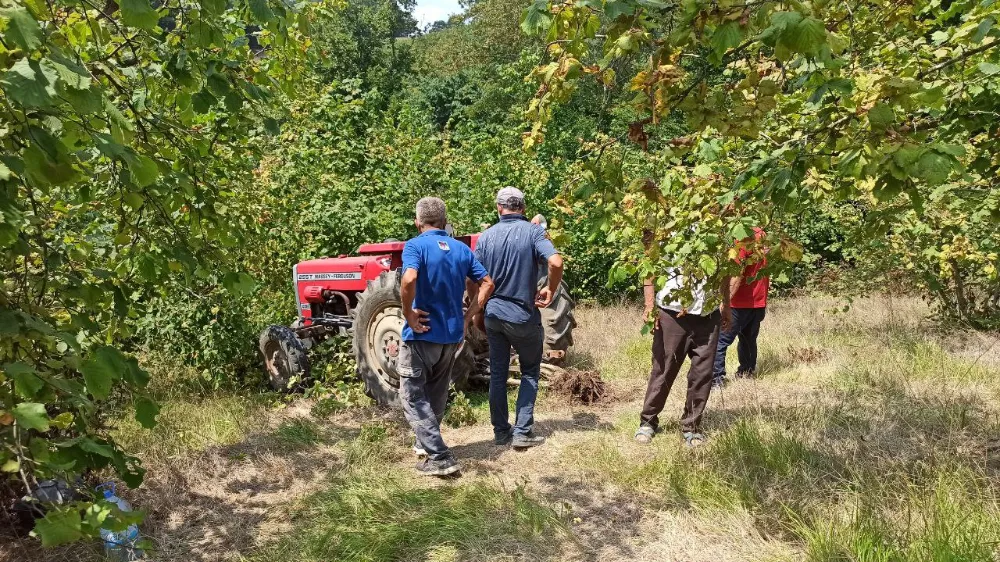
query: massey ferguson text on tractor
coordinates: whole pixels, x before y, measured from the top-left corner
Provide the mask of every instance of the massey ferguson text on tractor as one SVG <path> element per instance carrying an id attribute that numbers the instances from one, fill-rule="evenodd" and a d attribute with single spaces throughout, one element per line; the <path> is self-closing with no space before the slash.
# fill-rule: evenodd
<path id="1" fill-rule="evenodd" d="M 366 394 L 382 405 L 398 404 L 399 378 L 397 364 L 403 319 L 399 286 L 404 242 L 389 241 L 382 243 L 361 245 L 357 257 L 342 256 L 304 261 L 294 266 L 292 273 L 299 316 L 290 327 L 271 325 L 262 332 L 259 342 L 270 384 L 276 390 L 285 390 L 308 379 L 310 370 L 307 351 L 331 337 L 352 337 L 358 373 L 364 384 Z M 572 344 L 572 331 L 576 324 L 573 314 L 575 305 L 564 282 L 549 307 L 541 310 L 545 336 L 545 362 L 558 365 Z M 453 381 L 458 389 L 465 388 L 471 380 L 488 380 L 488 345 L 481 327 L 472 326 L 453 370 Z M 457 238 L 474 250 L 480 234 Z M 548 282 L 543 275 L 539 280 L 539 288 Z"/>

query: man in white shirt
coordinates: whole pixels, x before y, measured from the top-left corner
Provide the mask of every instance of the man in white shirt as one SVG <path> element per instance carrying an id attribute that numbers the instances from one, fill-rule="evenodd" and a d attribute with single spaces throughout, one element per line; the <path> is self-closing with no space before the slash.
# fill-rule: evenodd
<path id="1" fill-rule="evenodd" d="M 690 446 L 700 445 L 706 439 L 700 429 L 700 422 L 712 388 L 713 366 L 720 328 L 727 329 L 731 322 L 729 278 L 721 282 L 721 306 L 706 308 L 705 281 L 686 276 L 675 270 L 667 271 L 666 282 L 656 292 L 653 279 L 645 280 L 644 293 L 647 318 L 656 310 L 654 320 L 652 370 L 640 418 L 640 426 L 634 437 L 637 442 L 649 443 L 657 431 L 659 423 L 658 417 L 664 406 L 670 390 L 686 356 L 691 358 L 684 412 L 681 418 L 681 430 L 686 443 Z"/>

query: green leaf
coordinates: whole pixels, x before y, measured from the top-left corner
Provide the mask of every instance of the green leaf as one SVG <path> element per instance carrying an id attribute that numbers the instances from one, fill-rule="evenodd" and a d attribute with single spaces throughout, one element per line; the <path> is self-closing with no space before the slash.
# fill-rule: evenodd
<path id="1" fill-rule="evenodd" d="M 68 100 L 75 110 L 85 115 L 96 113 L 101 110 L 105 102 L 100 91 L 96 88 L 91 88 L 84 90 L 80 90 L 68 89 L 62 93 Z"/>
<path id="2" fill-rule="evenodd" d="M 730 233 L 733 239 L 738 240 L 743 240 L 749 237 L 750 233 L 745 226 L 741 223 L 736 223 L 733 227 Z"/>
<path id="3" fill-rule="evenodd" d="M 51 53 L 47 59 L 43 59 L 43 63 L 51 66 L 56 72 L 59 78 L 61 84 L 73 90 L 85 90 L 90 88 L 92 81 L 90 74 L 85 68 L 73 60 L 56 53 Z"/>
<path id="4" fill-rule="evenodd" d="M 231 91 L 224 97 L 224 104 L 228 112 L 235 113 L 242 109 L 244 100 L 236 91 Z"/>
<path id="5" fill-rule="evenodd" d="M 153 183 L 159 175 L 159 170 L 155 161 L 145 155 L 137 154 L 130 154 L 126 159 L 134 182 L 140 187 L 145 187 Z"/>
<path id="6" fill-rule="evenodd" d="M 201 0 L 200 4 L 205 12 L 212 15 L 220 15 L 226 10 L 226 0 Z"/>
<path id="7" fill-rule="evenodd" d="M 967 152 L 964 146 L 956 144 L 938 143 L 933 147 L 940 152 L 957 157 L 965 156 Z"/>
<path id="8" fill-rule="evenodd" d="M 57 93 L 55 87 L 57 79 L 57 74 L 53 68 L 47 65 L 42 65 L 37 61 L 22 58 L 7 71 L 0 80 L 7 95 L 16 102 L 28 107 L 50 107 Z"/>
<path id="9" fill-rule="evenodd" d="M 269 5 L 267 0 L 249 0 L 249 8 L 254 20 L 265 23 L 272 21 L 275 17 L 274 13 Z"/>
<path id="10" fill-rule="evenodd" d="M 895 115 L 891 106 L 883 103 L 877 103 L 868 113 L 868 118 L 872 129 L 878 131 L 883 131 L 895 122 Z"/>
<path id="11" fill-rule="evenodd" d="M 713 49 L 718 56 L 722 55 L 729 49 L 739 46 L 742 39 L 742 33 L 738 22 L 734 21 L 729 21 L 717 28 L 710 39 L 710 43 Z"/>
<path id="12" fill-rule="evenodd" d="M 706 255 L 702 255 L 699 260 L 699 265 L 706 275 L 710 276 L 714 274 L 717 270 L 717 264 L 715 259 L 710 256 Z"/>
<path id="13" fill-rule="evenodd" d="M 920 158 L 915 167 L 912 168 L 911 174 L 924 180 L 931 186 L 935 186 L 945 182 L 951 174 L 955 168 L 954 161 L 947 156 L 941 154 L 935 151 L 926 151 Z"/>
<path id="14" fill-rule="evenodd" d="M 531 36 L 537 35 L 550 27 L 552 19 L 548 8 L 548 4 L 547 0 L 535 0 L 529 7 L 524 10 L 522 17 L 521 28 L 524 33 Z"/>
<path id="15" fill-rule="evenodd" d="M 255 282 L 252 277 L 244 273 L 227 273 L 223 280 L 223 286 L 230 292 L 237 296 L 241 296 L 249 294 L 255 287 Z"/>
<path id="16" fill-rule="evenodd" d="M 192 97 L 192 106 L 195 112 L 202 114 L 207 113 L 216 105 L 217 100 L 207 89 L 203 89 L 193 96 Z"/>
<path id="17" fill-rule="evenodd" d="M 630 16 L 634 14 L 635 10 L 635 6 L 627 0 L 606 0 L 605 7 L 605 16 L 610 19 L 613 20 L 623 15 Z"/>
<path id="18" fill-rule="evenodd" d="M 924 152 L 924 148 L 916 145 L 908 144 L 902 146 L 895 151 L 893 155 L 893 160 L 896 165 L 901 168 L 906 169 L 916 163 Z"/>
<path id="19" fill-rule="evenodd" d="M 116 453 L 113 447 L 107 443 L 103 442 L 87 437 L 82 437 L 75 441 L 81 450 L 109 459 L 113 459 L 116 457 Z"/>
<path id="20" fill-rule="evenodd" d="M 124 23 L 129 26 L 148 30 L 152 30 L 156 29 L 159 20 L 159 16 L 156 11 L 152 8 L 149 0 L 121 0 L 120 7 Z"/>
<path id="21" fill-rule="evenodd" d="M 144 388 L 148 383 L 150 379 L 149 373 L 140 367 L 135 357 L 127 357 L 124 362 L 125 366 L 125 370 L 123 374 L 123 379 L 130 385 L 136 388 Z"/>
<path id="22" fill-rule="evenodd" d="M 101 153 L 110 158 L 115 159 L 124 160 L 129 153 L 129 149 L 125 146 L 116 142 L 112 136 L 102 133 L 95 132 L 90 134 L 96 147 Z"/>
<path id="23" fill-rule="evenodd" d="M 137 401 L 135 407 L 136 411 L 135 418 L 145 429 L 153 429 L 157 424 L 157 417 L 160 411 L 158 404 L 148 398 L 143 397 Z"/>
<path id="24" fill-rule="evenodd" d="M 224 97 L 231 89 L 229 81 L 225 76 L 218 73 L 215 73 L 208 76 L 206 81 L 206 85 L 211 92 L 217 97 Z"/>
<path id="25" fill-rule="evenodd" d="M 826 30 L 822 21 L 812 17 L 808 17 L 801 20 L 798 24 L 791 28 L 784 38 L 790 48 L 797 52 L 807 54 L 813 54 L 818 53 L 823 44 L 826 42 Z"/>
<path id="26" fill-rule="evenodd" d="M 117 349 L 107 346 L 102 346 L 94 351 L 90 358 L 80 367 L 89 393 L 99 400 L 107 398 L 114 381 L 120 380 L 126 369 L 126 359 Z"/>
<path id="27" fill-rule="evenodd" d="M 35 525 L 34 532 L 41 540 L 42 546 L 47 548 L 70 543 L 83 538 L 81 527 L 82 522 L 80 513 L 76 507 L 71 505 L 57 510 L 51 510 L 46 513 L 45 517 L 37 520 Z"/>
<path id="28" fill-rule="evenodd" d="M 4 372 L 14 380 L 16 392 L 23 398 L 28 399 L 34 398 L 38 391 L 44 387 L 44 382 L 35 373 L 34 369 L 30 366 L 22 362 L 7 363 L 3 367 Z"/>
<path id="29" fill-rule="evenodd" d="M 987 75 L 994 75 L 1000 73 L 1000 65 L 992 63 L 986 62 L 982 62 L 978 64 L 978 69 L 982 72 Z"/>
<path id="30" fill-rule="evenodd" d="M 0 472 L 10 473 L 14 473 L 19 471 L 21 465 L 19 459 L 13 458 L 9 459 L 0 466 Z"/>
<path id="31" fill-rule="evenodd" d="M 39 403 L 20 403 L 11 410 L 17 422 L 22 426 L 29 429 L 34 429 L 38 431 L 45 432 L 49 430 L 49 419 L 44 405 Z"/>
<path id="32" fill-rule="evenodd" d="M 8 20 L 3 34 L 5 38 L 11 40 L 18 46 L 27 51 L 34 50 L 42 44 L 43 37 L 41 28 L 28 10 L 22 7 L 0 9 L 0 16 Z"/>
<path id="33" fill-rule="evenodd" d="M 761 33 L 761 38 L 767 45 L 775 45 L 782 35 L 799 24 L 802 20 L 802 15 L 797 12 L 783 11 L 778 11 L 771 14 L 771 25 Z"/>
<path id="34" fill-rule="evenodd" d="M 987 16 L 979 25 L 971 40 L 973 44 L 981 43 L 991 30 L 996 23 L 996 19 L 992 16 Z"/>

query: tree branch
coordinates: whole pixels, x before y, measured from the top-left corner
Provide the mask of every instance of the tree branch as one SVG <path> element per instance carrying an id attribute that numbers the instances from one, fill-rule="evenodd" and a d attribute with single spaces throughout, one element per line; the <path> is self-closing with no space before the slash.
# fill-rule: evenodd
<path id="1" fill-rule="evenodd" d="M 995 40 L 977 48 L 967 51 L 959 56 L 942 62 L 922 72 L 917 75 L 918 79 L 921 79 L 932 73 L 936 72 L 981 53 L 998 46 L 1000 46 L 1000 40 Z"/>

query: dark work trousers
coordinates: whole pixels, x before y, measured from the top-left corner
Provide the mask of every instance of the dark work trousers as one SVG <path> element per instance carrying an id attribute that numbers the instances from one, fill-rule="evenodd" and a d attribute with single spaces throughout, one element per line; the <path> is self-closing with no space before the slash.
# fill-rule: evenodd
<path id="1" fill-rule="evenodd" d="M 521 374 L 518 396 L 516 401 L 513 434 L 522 436 L 530 434 L 533 426 L 533 412 L 538 390 L 541 363 L 543 352 L 544 329 L 540 324 L 529 323 L 519 324 L 488 317 L 485 322 L 490 354 L 490 374 L 489 401 L 493 428 L 496 437 L 504 436 L 512 430 L 509 418 L 507 395 L 507 384 L 510 362 L 510 348 L 514 348 L 518 355 Z"/>
<path id="2" fill-rule="evenodd" d="M 439 344 L 422 341 L 409 341 L 402 344 L 399 354 L 400 394 L 404 414 L 415 433 L 417 442 L 427 453 L 429 460 L 440 460 L 450 458 L 452 454 L 442 438 L 440 430 L 448 398 L 452 367 L 455 361 L 455 356 L 460 344 Z"/>
<path id="3" fill-rule="evenodd" d="M 718 310 L 707 316 L 689 314 L 679 317 L 676 312 L 660 309 L 658 326 L 654 329 L 652 351 L 652 370 L 641 415 L 641 424 L 657 429 L 658 417 L 664 406 L 671 388 L 686 357 L 691 359 L 684 412 L 681 419 L 681 428 L 683 432 L 697 431 L 711 391 L 713 363 L 717 346 L 721 314 Z"/>
<path id="4" fill-rule="evenodd" d="M 739 366 L 736 372 L 737 376 L 743 375 L 750 376 L 756 371 L 758 352 L 757 341 L 761 324 L 766 314 L 766 308 L 732 308 L 733 322 L 731 330 L 720 333 L 713 371 L 714 378 L 721 380 L 726 374 L 726 353 L 730 345 L 738 338 L 737 353 L 738 351 Z"/>

